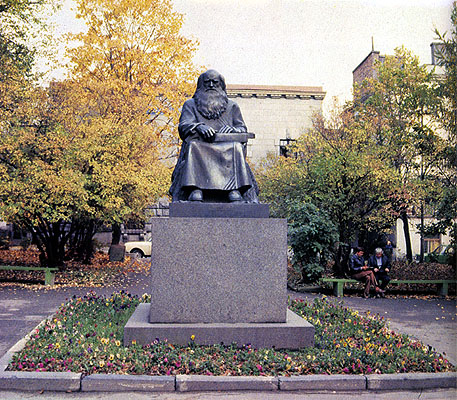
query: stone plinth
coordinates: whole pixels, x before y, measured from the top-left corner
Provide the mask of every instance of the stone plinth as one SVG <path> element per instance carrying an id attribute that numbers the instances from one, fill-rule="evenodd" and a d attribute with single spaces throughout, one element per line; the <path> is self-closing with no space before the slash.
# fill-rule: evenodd
<path id="1" fill-rule="evenodd" d="M 287 301 L 287 225 L 285 219 L 243 218 L 171 218 L 154 220 L 152 224 L 152 283 L 150 323 L 252 323 L 285 322 Z"/>
<path id="2" fill-rule="evenodd" d="M 286 322 L 278 323 L 194 323 L 190 324 L 178 323 L 173 324 L 156 323 L 152 324 L 148 322 L 149 309 L 154 306 L 147 303 L 139 305 L 134 313 L 124 328 L 124 345 L 130 345 L 134 339 L 138 344 L 145 345 L 157 339 L 162 340 L 166 339 L 171 343 L 182 345 L 188 345 L 193 335 L 195 343 L 202 345 L 209 345 L 221 343 L 228 345 L 235 343 L 239 345 L 250 344 L 256 348 L 270 348 L 268 347 L 295 349 L 314 345 L 314 336 L 315 330 L 312 325 L 288 309 Z"/>
<path id="3" fill-rule="evenodd" d="M 211 203 L 189 202 L 176 202 L 169 205 L 169 213 L 170 217 L 187 217 L 210 218 L 269 218 L 269 204 L 237 203 Z"/>
<path id="4" fill-rule="evenodd" d="M 285 219 L 271 219 L 262 217 L 269 209 L 258 205 L 241 204 L 239 210 L 234 204 L 200 204 L 179 203 L 170 205 L 170 219 L 154 219 L 152 223 L 152 244 L 151 273 L 152 283 L 151 304 L 140 304 L 124 328 L 124 342 L 126 346 L 134 340 L 140 344 L 149 344 L 157 338 L 181 345 L 189 344 L 192 336 L 197 344 L 206 345 L 221 343 L 228 345 L 235 343 L 239 345 L 250 344 L 255 347 L 270 347 L 295 349 L 314 345 L 314 326 L 287 309 L 287 224 Z M 201 213 L 209 213 L 212 217 L 200 218 Z M 232 218 L 223 217 L 224 213 Z"/>

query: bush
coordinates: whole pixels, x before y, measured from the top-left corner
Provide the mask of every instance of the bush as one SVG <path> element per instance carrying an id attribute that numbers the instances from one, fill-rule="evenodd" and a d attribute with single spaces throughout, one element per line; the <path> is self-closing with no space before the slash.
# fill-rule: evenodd
<path id="1" fill-rule="evenodd" d="M 293 251 L 292 263 L 295 269 L 301 271 L 302 282 L 316 282 L 321 277 L 327 262 L 331 257 L 333 247 L 338 238 L 337 228 L 326 213 L 311 203 L 295 202 L 291 202 L 287 204 L 289 219 L 289 244 Z"/>

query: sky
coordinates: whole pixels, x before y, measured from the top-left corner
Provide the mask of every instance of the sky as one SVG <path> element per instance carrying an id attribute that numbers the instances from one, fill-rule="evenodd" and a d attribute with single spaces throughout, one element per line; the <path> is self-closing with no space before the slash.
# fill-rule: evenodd
<path id="1" fill-rule="evenodd" d="M 403 45 L 417 55 L 422 63 L 431 63 L 430 45 L 435 39 L 435 27 L 441 32 L 451 31 L 450 13 L 453 0 L 174 0 L 174 9 L 186 16 L 182 32 L 185 36 L 198 39 L 200 44 L 194 60 L 196 64 L 218 70 L 229 84 L 321 86 L 327 93 L 324 107 L 328 106 L 336 95 L 341 102 L 351 98 L 352 72 L 369 53 L 374 42 L 374 49 L 382 54 L 393 54 L 395 48 Z M 84 26 L 74 18 L 74 13 L 70 10 L 71 0 L 66 0 L 64 8 L 54 16 L 57 33 L 81 30 Z"/>

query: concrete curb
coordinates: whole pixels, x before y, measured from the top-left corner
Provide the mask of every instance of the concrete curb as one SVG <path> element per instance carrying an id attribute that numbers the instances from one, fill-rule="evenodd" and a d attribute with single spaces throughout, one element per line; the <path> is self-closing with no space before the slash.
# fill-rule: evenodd
<path id="1" fill-rule="evenodd" d="M 74 391 L 79 391 L 81 386 L 81 378 L 82 374 L 69 372 L 60 372 L 56 373 L 50 372 L 27 372 L 5 371 L 0 373 L 0 389 L 7 390 L 44 391 L 63 391 L 67 392 Z"/>
<path id="2" fill-rule="evenodd" d="M 366 376 L 358 375 L 307 375 L 303 376 L 279 377 L 279 390 L 284 391 L 297 391 L 301 390 L 314 391 L 361 391 L 367 389 L 367 381 Z"/>
<path id="3" fill-rule="evenodd" d="M 259 391 L 275 391 L 279 389 L 278 381 L 278 377 L 240 376 L 218 376 L 196 375 L 176 375 L 176 390 L 180 392 L 185 392 L 196 391 L 200 392 L 207 391 L 238 391 L 242 390 Z"/>
<path id="4" fill-rule="evenodd" d="M 28 340 L 35 330 L 50 318 L 46 318 L 27 335 L 8 350 L 0 359 L 0 390 L 39 391 L 43 390 L 50 391 L 123 392 L 130 391 L 155 392 L 171 392 L 176 391 L 183 392 L 224 391 L 303 391 L 326 392 L 330 391 L 341 392 L 388 391 L 404 391 L 430 389 L 444 389 L 457 388 L 457 372 L 441 373 L 414 373 L 373 375 L 310 375 L 286 377 L 242 376 L 217 376 L 195 375 L 159 376 L 136 375 L 95 374 L 83 377 L 81 373 L 61 372 L 29 372 L 5 371 L 15 352 L 23 349 Z"/>
<path id="5" fill-rule="evenodd" d="M 23 349 L 33 333 L 43 325 L 47 320 L 51 318 L 50 316 L 42 321 L 29 332 L 25 337 L 21 339 L 8 350 L 0 359 L 0 373 L 5 371 L 13 357 L 14 353 L 21 351 Z"/>
<path id="6" fill-rule="evenodd" d="M 367 375 L 367 390 L 417 390 L 439 388 L 457 388 L 457 373 L 450 373 L 411 373 L 397 374 L 375 375 Z"/>
<path id="7" fill-rule="evenodd" d="M 175 376 L 158 376 L 136 375 L 95 374 L 93 375 L 85 376 L 81 382 L 81 391 L 86 392 L 122 392 L 131 391 L 154 392 L 171 392 L 175 391 Z"/>

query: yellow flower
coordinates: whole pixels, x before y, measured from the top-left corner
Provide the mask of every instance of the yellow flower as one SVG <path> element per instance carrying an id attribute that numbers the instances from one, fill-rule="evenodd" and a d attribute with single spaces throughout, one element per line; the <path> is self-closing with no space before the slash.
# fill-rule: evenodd
<path id="1" fill-rule="evenodd" d="M 132 345 L 135 345 L 137 343 L 136 340 L 132 340 Z"/>
<path id="2" fill-rule="evenodd" d="M 111 361 L 113 361 L 115 357 L 113 354 L 110 354 L 109 359 Z"/>
<path id="3" fill-rule="evenodd" d="M 115 342 L 116 346 L 118 346 L 119 347 L 121 343 L 119 340 L 116 340 Z"/>
<path id="4" fill-rule="evenodd" d="M 195 339 L 195 335 L 191 335 L 191 340 L 193 341 Z"/>
<path id="5" fill-rule="evenodd" d="M 103 360 L 101 360 L 100 362 L 99 360 L 99 365 L 100 367 L 104 367 L 105 364 Z"/>
<path id="6" fill-rule="evenodd" d="M 59 343 L 56 343 L 55 346 L 56 349 L 59 349 L 61 347 Z"/>

